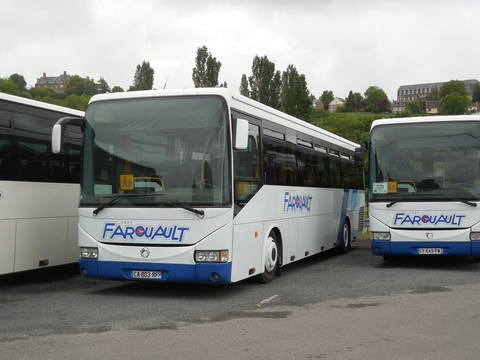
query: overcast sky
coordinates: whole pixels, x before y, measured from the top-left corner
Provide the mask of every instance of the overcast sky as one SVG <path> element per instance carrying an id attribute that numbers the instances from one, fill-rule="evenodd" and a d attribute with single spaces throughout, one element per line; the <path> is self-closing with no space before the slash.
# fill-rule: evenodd
<path id="1" fill-rule="evenodd" d="M 383 88 L 391 98 L 395 99 L 398 85 L 475 78 L 480 79 L 480 1 L 407 1 L 370 0 L 346 1 L 257 0 L 253 1 L 166 0 L 52 1 L 2 0 L 0 28 L 0 78 L 15 73 L 22 74 L 31 87 L 44 71 L 49 77 L 66 72 L 97 79 L 102 75 L 111 86 L 117 85 L 127 88 L 132 83 L 136 65 L 147 59 L 155 71 L 154 88 L 162 88 L 167 80 L 167 88 L 193 88 L 192 71 L 197 48 L 204 44 L 222 64 L 219 79 L 228 83 L 228 87 L 237 91 L 242 73 L 251 74 L 252 57 L 266 55 L 282 72 L 290 63 L 306 76 L 309 89 L 317 98 L 324 89 L 332 90 L 336 96 L 345 97 L 349 90 L 363 93 L 370 84 Z"/>

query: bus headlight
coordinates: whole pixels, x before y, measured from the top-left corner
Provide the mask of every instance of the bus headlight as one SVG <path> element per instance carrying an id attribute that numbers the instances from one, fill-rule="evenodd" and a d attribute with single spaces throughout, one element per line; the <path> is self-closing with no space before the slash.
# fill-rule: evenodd
<path id="1" fill-rule="evenodd" d="M 387 241 L 391 240 L 390 232 L 371 232 L 372 240 L 380 240 Z"/>
<path id="2" fill-rule="evenodd" d="M 86 247 L 82 247 L 80 248 L 81 252 L 81 258 L 93 259 L 97 259 L 98 257 L 98 248 Z"/>
<path id="3" fill-rule="evenodd" d="M 474 240 L 476 241 L 480 240 L 480 232 L 471 232 L 470 235 L 470 240 Z"/>
<path id="4" fill-rule="evenodd" d="M 199 263 L 214 262 L 228 262 L 229 255 L 229 251 L 227 250 L 197 250 L 199 251 L 195 251 L 194 256 L 195 261 Z"/>

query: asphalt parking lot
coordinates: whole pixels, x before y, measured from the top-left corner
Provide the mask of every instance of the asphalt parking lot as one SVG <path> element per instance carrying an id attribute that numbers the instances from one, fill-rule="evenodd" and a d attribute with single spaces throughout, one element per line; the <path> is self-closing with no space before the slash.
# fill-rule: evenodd
<path id="1" fill-rule="evenodd" d="M 306 358 L 353 358 L 361 353 L 352 352 L 356 336 L 347 335 L 354 329 L 365 335 L 379 330 L 366 326 L 371 319 L 392 319 L 392 324 L 404 316 L 408 318 L 412 313 L 401 315 L 411 300 L 411 307 L 420 306 L 423 310 L 412 319 L 425 319 L 419 324 L 432 326 L 439 320 L 453 323 L 458 316 L 454 311 L 474 309 L 480 298 L 479 264 L 460 258 L 423 258 L 407 259 L 386 263 L 382 258 L 371 255 L 367 242 L 362 242 L 346 255 L 339 255 L 334 252 L 313 257 L 285 267 L 282 275 L 269 284 L 261 285 L 246 281 L 226 286 L 108 281 L 80 277 L 75 266 L 0 277 L 0 350 L 0 358 L 54 358 L 69 354 L 69 349 L 81 358 L 90 347 L 75 348 L 86 341 L 97 349 L 89 357 L 115 355 L 120 347 L 113 344 L 124 336 L 128 339 L 141 339 L 129 345 L 125 353 L 143 344 L 145 358 L 154 358 L 156 346 L 162 344 L 163 358 L 189 358 L 200 345 L 196 342 L 182 341 L 180 335 L 198 328 L 196 339 L 224 327 L 234 327 L 201 344 L 208 347 L 208 341 L 218 342 L 223 337 L 216 349 L 236 338 L 242 349 L 236 349 L 234 341 L 228 351 L 240 351 L 237 357 L 254 358 L 253 353 L 259 358 L 294 356 L 287 350 L 278 353 L 278 344 L 298 336 L 298 348 L 309 350 L 310 342 L 302 345 L 301 339 L 312 332 L 308 324 L 312 320 L 319 335 L 341 325 L 353 316 L 347 330 L 343 328 L 337 329 L 340 334 L 317 351 L 302 354 Z M 386 331 L 377 346 L 363 346 L 361 351 L 373 350 L 363 355 L 373 358 L 397 343 L 393 334 L 399 327 L 390 329 L 384 324 Z M 272 321 L 277 321 L 275 328 L 299 329 L 265 340 L 265 347 L 259 347 L 253 335 L 257 330 L 262 334 L 270 332 L 263 328 Z M 157 341 L 150 345 L 142 343 L 147 333 L 150 340 L 158 336 L 165 341 L 171 337 L 183 345 L 179 347 Z M 423 341 L 431 358 L 443 358 L 442 347 Z M 468 325 L 478 315 L 471 313 L 463 327 L 471 335 L 480 333 L 474 322 Z M 477 348 L 473 341 L 466 354 L 462 358 L 469 358 Z M 432 299 L 446 302 L 436 304 L 428 315 L 429 303 Z M 212 358 L 231 358 L 225 354 L 212 351 Z M 378 304 L 390 304 L 391 308 L 388 312 Z M 459 332 L 452 328 L 451 339 Z M 432 339 L 427 330 L 423 336 Z M 416 353 L 409 353 L 409 358 L 415 358 Z M 353 308 L 356 314 L 348 315 Z M 243 328 L 246 334 L 237 333 Z M 435 314 L 444 314 L 439 319 Z M 461 341 L 470 341 L 468 336 Z M 391 317 L 398 312 L 398 318 Z"/>

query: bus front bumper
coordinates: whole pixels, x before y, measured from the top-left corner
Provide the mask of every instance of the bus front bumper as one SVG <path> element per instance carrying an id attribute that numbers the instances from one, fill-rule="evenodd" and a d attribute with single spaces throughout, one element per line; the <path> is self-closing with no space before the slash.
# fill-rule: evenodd
<path id="1" fill-rule="evenodd" d="M 371 250 L 374 255 L 404 255 L 427 256 L 449 256 L 476 256 L 480 255 L 480 241 L 431 241 L 419 242 L 397 241 L 393 241 L 371 240 Z M 441 250 L 436 250 L 437 253 L 425 254 L 427 251 L 419 249 L 443 249 Z"/>
<path id="2" fill-rule="evenodd" d="M 161 277 L 157 279 L 147 279 L 153 281 L 192 282 L 221 283 L 231 283 L 231 262 L 225 263 L 208 263 L 186 264 L 172 264 L 129 262 L 105 261 L 99 261 L 95 259 L 80 259 L 80 270 L 83 275 L 96 278 L 126 280 L 148 280 L 146 279 L 133 278 L 133 271 L 152 271 L 159 272 Z"/>

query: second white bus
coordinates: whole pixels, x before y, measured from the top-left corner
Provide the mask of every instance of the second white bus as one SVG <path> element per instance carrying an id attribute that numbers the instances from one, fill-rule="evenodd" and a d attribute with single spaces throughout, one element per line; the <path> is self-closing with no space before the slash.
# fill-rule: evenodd
<path id="1" fill-rule="evenodd" d="M 88 276 L 113 279 L 208 282 L 230 283 L 255 276 L 262 282 L 269 282 L 280 270 L 281 266 L 336 247 L 346 251 L 363 230 L 363 170 L 360 161 L 359 145 L 247 98 L 217 89 L 143 91 L 93 96 L 88 107 L 85 120 L 79 228 L 80 264 L 82 273 Z M 53 140 L 55 150 L 61 151 L 62 129 L 69 121 L 60 121 L 54 128 Z"/>
<path id="2" fill-rule="evenodd" d="M 67 116 L 83 117 L 83 112 L 7 94 L 0 93 L 0 271 L 0 275 L 4 274 L 78 262 L 78 240 L 77 233 L 80 163 L 81 133 L 78 127 L 69 127 L 66 139 L 64 155 L 53 154 L 51 150 L 51 135 L 52 127 L 58 119 Z"/>
<path id="3" fill-rule="evenodd" d="M 473 256 L 477 261 L 480 254 L 480 210 L 478 206 L 480 199 L 480 115 L 465 115 L 463 116 L 435 116 L 411 118 L 377 120 L 372 123 L 370 146 L 370 227 L 372 236 L 371 247 L 373 254 L 382 256 L 387 260 L 397 256 L 447 256 L 451 255 L 464 256 Z"/>

